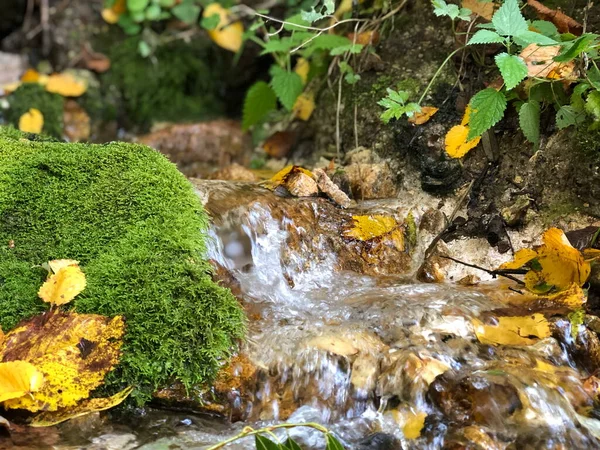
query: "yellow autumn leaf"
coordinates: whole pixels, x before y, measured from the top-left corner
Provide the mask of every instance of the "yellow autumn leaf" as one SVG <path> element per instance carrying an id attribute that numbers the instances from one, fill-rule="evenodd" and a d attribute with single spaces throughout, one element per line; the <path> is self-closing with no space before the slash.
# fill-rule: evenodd
<path id="1" fill-rule="evenodd" d="M 406 415 L 405 419 L 406 419 L 405 423 L 403 427 L 403 433 L 405 438 L 409 440 L 417 439 L 419 437 L 424 426 L 425 420 L 428 414 L 424 412 L 411 412 Z"/>
<path id="2" fill-rule="evenodd" d="M 18 126 L 21 131 L 25 132 L 34 133 L 38 134 L 41 133 L 44 125 L 44 118 L 42 114 L 37 108 L 32 108 L 27 112 L 20 117 Z"/>
<path id="3" fill-rule="evenodd" d="M 477 318 L 472 319 L 472 323 L 474 327 L 476 336 L 482 344 L 497 345 L 507 345 L 520 346 L 531 345 L 542 339 L 551 336 L 551 331 L 548 322 L 542 314 L 537 313 L 527 316 L 514 316 L 498 317 L 495 324 L 485 324 Z"/>
<path id="4" fill-rule="evenodd" d="M 103 9 L 101 13 L 102 17 L 107 23 L 112 24 L 117 23 L 121 15 L 125 12 L 126 8 L 126 4 L 125 0 L 117 0 L 113 3 L 112 7 Z"/>
<path id="5" fill-rule="evenodd" d="M 299 75 L 302 80 L 302 84 L 306 84 L 308 78 L 308 74 L 310 70 L 310 64 L 308 60 L 304 58 L 298 58 L 298 59 L 294 68 L 294 72 Z"/>
<path id="6" fill-rule="evenodd" d="M 27 69 L 21 77 L 21 81 L 25 83 L 37 83 L 40 77 L 40 73 L 35 70 L 30 68 L 31 69 Z"/>
<path id="7" fill-rule="evenodd" d="M 472 149 L 477 146 L 481 139 L 481 137 L 479 136 L 469 141 L 467 139 L 469 132 L 468 126 L 464 125 L 456 125 L 449 130 L 445 137 L 445 149 L 448 155 L 453 158 L 460 158 L 464 156 Z"/>
<path id="8" fill-rule="evenodd" d="M 18 398 L 38 391 L 44 382 L 44 376 L 35 366 L 28 362 L 24 361 L 9 361 L 0 363 L 0 402 Z"/>
<path id="9" fill-rule="evenodd" d="M 105 376 L 119 362 L 121 342 L 125 325 L 122 316 L 110 318 L 98 315 L 52 312 L 43 316 L 35 316 L 7 334 L 0 356 L 1 360 L 12 359 L 27 361 L 34 365 L 44 376 L 44 384 L 35 392 L 30 395 L 5 401 L 3 407 L 11 409 L 26 409 L 32 412 L 42 411 L 56 411 L 62 408 L 74 407 L 83 399 L 89 398 L 90 392 L 102 384 Z"/>
<path id="10" fill-rule="evenodd" d="M 587 300 L 586 296 L 582 288 L 576 283 L 572 283 L 568 288 L 557 293 L 545 297 L 545 299 L 551 302 L 552 304 L 561 305 L 573 310 L 581 309 Z"/>
<path id="11" fill-rule="evenodd" d="M 86 84 L 82 81 L 77 79 L 72 75 L 68 73 L 60 73 L 56 74 L 50 75 L 45 86 L 46 91 L 64 96 L 65 97 L 79 97 L 88 90 Z"/>
<path id="12" fill-rule="evenodd" d="M 231 17 L 228 9 L 223 8 L 219 3 L 213 3 L 204 8 L 203 17 L 207 18 L 217 14 L 219 17 L 219 23 L 215 29 L 208 31 L 209 36 L 216 44 L 225 49 L 236 53 L 241 47 L 243 39 L 244 28 L 242 23 L 238 21 L 231 23 Z"/>
<path id="13" fill-rule="evenodd" d="M 429 121 L 430 119 L 439 109 L 435 107 L 429 106 L 422 106 L 421 111 L 413 114 L 408 120 L 408 122 L 416 125 L 420 125 L 425 123 Z"/>
<path id="14" fill-rule="evenodd" d="M 585 259 L 589 262 L 600 258 L 600 249 L 591 248 L 587 248 L 582 251 L 582 252 Z"/>
<path id="15" fill-rule="evenodd" d="M 1 87 L 4 95 L 7 95 L 13 92 L 21 86 L 22 82 L 20 81 L 16 81 L 14 82 L 2 85 Z"/>
<path id="16" fill-rule="evenodd" d="M 467 105 L 463 117 L 461 121 L 461 125 L 465 126 L 469 123 L 470 117 L 472 110 L 470 106 L 471 105 Z"/>
<path id="17" fill-rule="evenodd" d="M 293 112 L 295 116 L 304 121 L 309 120 L 315 108 L 314 93 L 303 93 L 297 98 L 293 107 Z"/>
<path id="18" fill-rule="evenodd" d="M 504 263 L 500 267 L 501 270 L 512 270 L 519 269 L 537 257 L 537 253 L 534 249 L 524 248 L 519 250 L 515 253 L 512 261 Z"/>
<path id="19" fill-rule="evenodd" d="M 300 172 L 314 178 L 313 174 L 309 171 L 299 166 L 289 165 L 284 168 L 278 172 L 270 179 L 266 181 L 261 183 L 261 187 L 262 186 L 270 190 L 274 190 L 278 187 L 285 184 L 286 180 L 295 173 Z"/>
<path id="20" fill-rule="evenodd" d="M 86 415 L 93 412 L 103 411 L 115 407 L 124 401 L 132 391 L 134 387 L 130 387 L 112 396 L 104 398 L 94 398 L 81 401 L 80 403 L 73 407 L 63 408 L 56 411 L 49 411 L 41 412 L 32 419 L 29 425 L 33 427 L 46 427 L 55 425 L 74 418 Z"/>
<path id="21" fill-rule="evenodd" d="M 381 215 L 356 215 L 352 217 L 354 226 L 344 231 L 344 236 L 350 238 L 362 241 L 370 240 L 392 232 L 400 226 L 394 217 Z"/>
<path id="22" fill-rule="evenodd" d="M 54 305 L 62 305 L 68 303 L 76 297 L 85 288 L 86 284 L 85 276 L 78 266 L 67 266 L 61 268 L 58 272 L 49 277 L 41 287 L 38 293 L 39 297 L 45 301 Z"/>
<path id="23" fill-rule="evenodd" d="M 47 263 L 54 274 L 58 273 L 61 268 L 72 266 L 78 266 L 79 262 L 79 261 L 74 260 L 70 259 L 61 259 L 57 260 L 52 260 Z"/>

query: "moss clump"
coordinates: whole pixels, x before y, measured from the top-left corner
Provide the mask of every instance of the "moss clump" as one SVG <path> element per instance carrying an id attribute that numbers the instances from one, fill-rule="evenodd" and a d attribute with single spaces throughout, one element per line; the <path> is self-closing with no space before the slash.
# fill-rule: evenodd
<path id="1" fill-rule="evenodd" d="M 71 305 L 79 312 L 125 316 L 127 325 L 121 364 L 107 382 L 109 390 L 135 384 L 139 400 L 145 400 L 152 391 L 176 378 L 188 386 L 209 381 L 216 373 L 220 361 L 227 356 L 244 332 L 244 316 L 238 303 L 229 291 L 211 281 L 208 263 L 203 260 L 204 240 L 207 218 L 190 184 L 167 159 L 152 149 L 138 145 L 118 143 L 94 145 L 26 141 L 20 138 L 27 136 L 14 130 L 0 128 L 0 324 L 5 331 L 13 328 L 19 321 L 45 309 L 36 292 L 47 274 L 35 265 L 57 258 L 78 259 L 87 279 L 87 287 Z"/>
<path id="2" fill-rule="evenodd" d="M 222 97 L 224 89 L 224 66 L 209 40 L 198 40 L 188 44 L 177 41 L 158 47 L 152 58 L 143 58 L 138 51 L 139 37 L 131 37 L 110 48 L 111 70 L 103 77 L 102 83 L 108 90 L 112 85 L 120 92 L 124 107 L 125 119 L 137 124 L 147 124 L 154 120 L 182 121 L 189 120 L 200 120 L 216 116 L 224 111 L 224 103 Z"/>
<path id="3" fill-rule="evenodd" d="M 36 83 L 24 83 L 9 96 L 8 95 L 9 108 L 6 115 L 7 121 L 17 127 L 21 116 L 32 108 L 36 108 L 42 113 L 44 120 L 43 133 L 59 138 L 62 138 L 63 128 L 63 107 L 64 99 L 59 95 L 45 91 L 44 87 Z"/>

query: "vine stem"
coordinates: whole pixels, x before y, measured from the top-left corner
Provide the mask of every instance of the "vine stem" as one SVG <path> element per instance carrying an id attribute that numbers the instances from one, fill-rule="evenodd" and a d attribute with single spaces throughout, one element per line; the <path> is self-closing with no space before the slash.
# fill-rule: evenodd
<path id="1" fill-rule="evenodd" d="M 283 429 L 299 427 L 307 427 L 315 429 L 325 434 L 329 434 L 329 430 L 320 424 L 312 422 L 300 423 L 299 424 L 287 423 L 269 426 L 256 430 L 250 427 L 246 427 L 238 434 L 230 438 L 208 448 L 207 450 L 218 450 L 231 443 L 242 438 L 262 433 L 270 433 L 274 430 L 279 429 Z"/>
<path id="2" fill-rule="evenodd" d="M 418 104 L 420 105 L 431 88 L 435 80 L 439 75 L 444 67 L 455 54 L 462 50 L 466 48 L 466 44 L 450 53 L 442 63 L 432 78 L 419 99 Z"/>

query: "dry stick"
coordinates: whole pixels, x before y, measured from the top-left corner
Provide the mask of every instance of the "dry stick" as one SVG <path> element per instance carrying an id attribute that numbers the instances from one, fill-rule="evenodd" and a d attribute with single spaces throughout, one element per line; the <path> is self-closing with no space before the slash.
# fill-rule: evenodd
<path id="1" fill-rule="evenodd" d="M 50 40 L 49 17 L 49 0 L 41 0 L 40 7 L 40 16 L 42 31 L 42 53 L 44 56 L 48 56 L 50 48 Z"/>
<path id="2" fill-rule="evenodd" d="M 494 270 L 490 270 L 483 267 L 465 262 L 449 256 L 441 255 L 439 256 L 445 259 L 448 259 L 462 265 L 480 270 L 485 272 L 491 275 L 495 278 L 498 276 L 502 276 L 516 282 L 521 285 L 526 285 L 523 281 L 511 275 L 512 274 L 524 274 L 528 271 L 523 269 L 507 270 L 502 269 Z"/>

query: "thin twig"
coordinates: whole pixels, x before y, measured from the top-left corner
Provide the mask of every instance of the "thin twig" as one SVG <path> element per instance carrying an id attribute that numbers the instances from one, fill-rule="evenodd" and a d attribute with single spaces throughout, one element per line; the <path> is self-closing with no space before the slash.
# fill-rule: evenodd
<path id="1" fill-rule="evenodd" d="M 343 78 L 340 73 L 338 85 L 338 94 L 336 112 L 336 150 L 338 161 L 341 161 L 341 147 L 340 126 L 340 114 L 341 106 L 342 88 L 342 84 Z"/>
<path id="2" fill-rule="evenodd" d="M 515 273 L 518 274 L 523 274 L 528 272 L 522 269 L 510 270 L 490 270 L 480 266 L 473 264 L 468 263 L 449 256 L 444 255 L 440 255 L 441 258 L 448 259 L 462 265 L 480 270 L 485 272 L 489 274 L 494 278 L 498 276 L 502 276 L 516 282 L 521 285 L 526 285 L 523 281 L 511 275 Z"/>
<path id="3" fill-rule="evenodd" d="M 41 0 L 40 5 L 40 16 L 42 31 L 42 53 L 44 56 L 48 56 L 50 49 L 50 39 L 49 16 L 49 0 Z"/>

